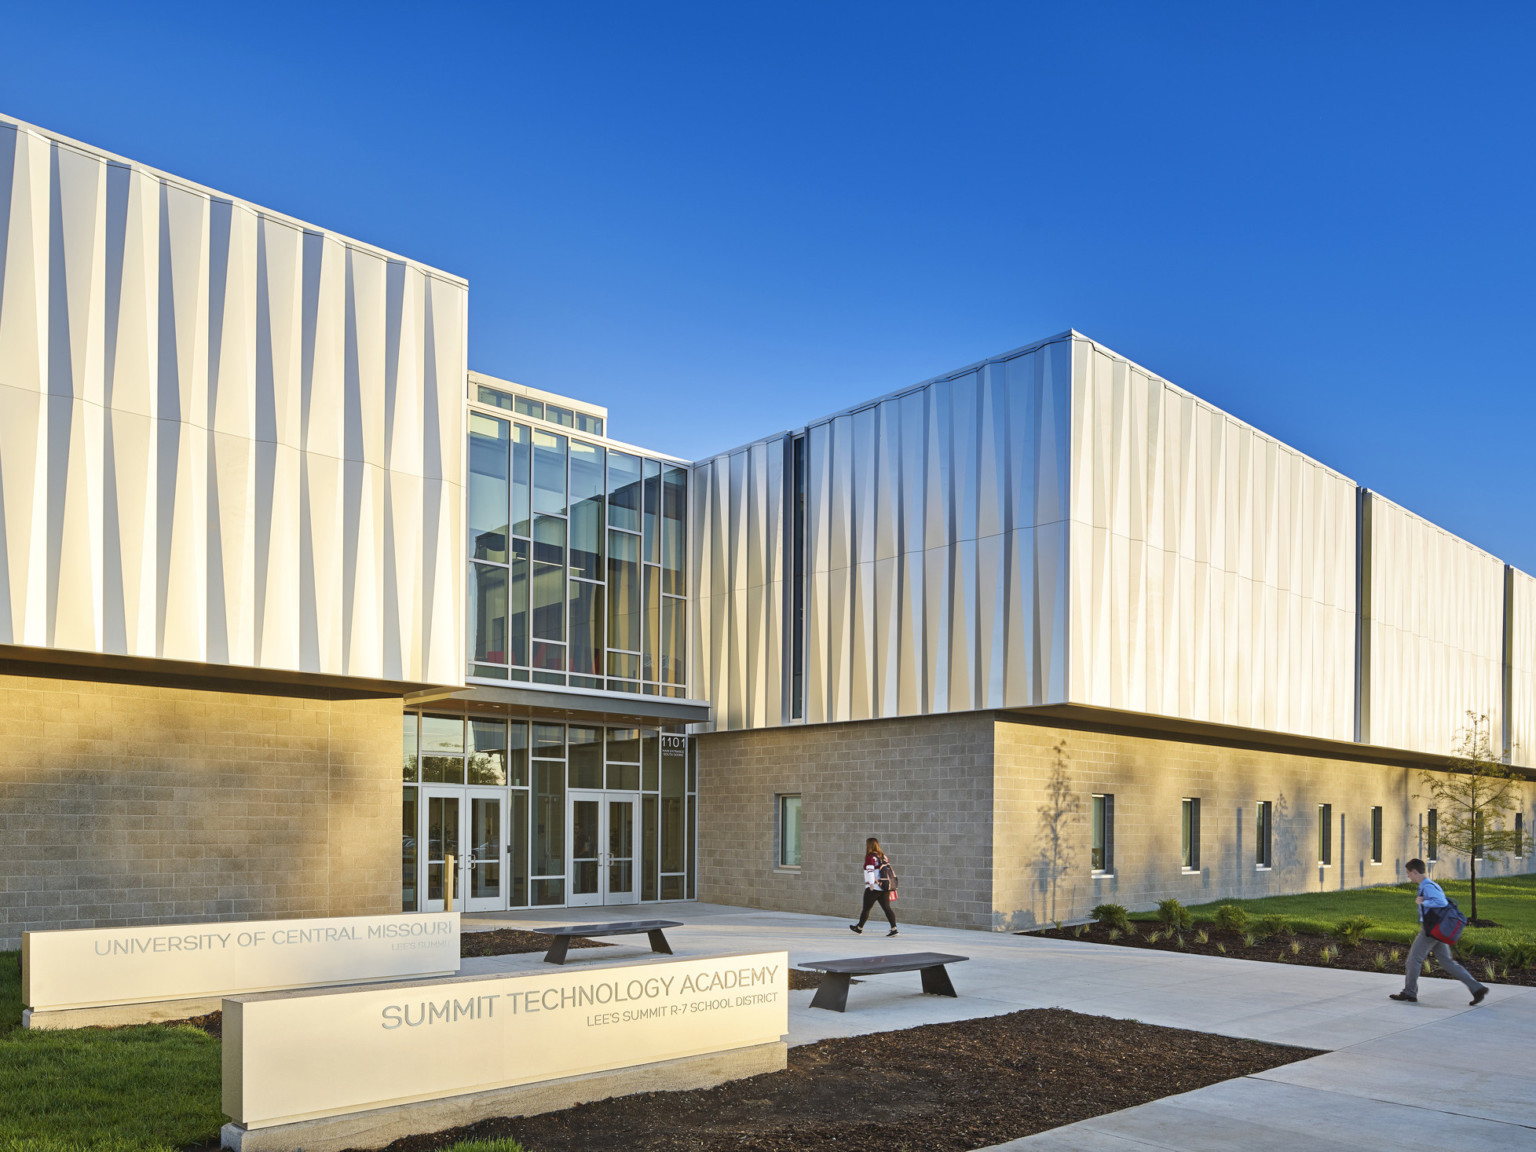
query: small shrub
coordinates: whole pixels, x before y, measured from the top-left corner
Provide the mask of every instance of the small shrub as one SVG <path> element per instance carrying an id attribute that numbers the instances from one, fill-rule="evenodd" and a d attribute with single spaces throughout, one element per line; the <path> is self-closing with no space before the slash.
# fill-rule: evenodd
<path id="1" fill-rule="evenodd" d="M 1536 967 L 1536 937 L 1511 934 L 1498 944 L 1498 954 L 1509 970 L 1516 971 Z"/>
<path id="2" fill-rule="evenodd" d="M 1095 922 L 1117 929 L 1123 932 L 1129 930 L 1129 917 L 1126 908 L 1118 904 L 1108 903 L 1103 903 L 1094 907 L 1090 913 Z"/>
<path id="3" fill-rule="evenodd" d="M 1053 920 L 1054 930 L 1058 932 L 1062 930 L 1063 926 L 1063 922 L 1059 920 Z"/>
<path id="4" fill-rule="evenodd" d="M 1278 935 L 1292 935 L 1292 926 L 1289 920 L 1279 914 L 1267 914 L 1258 918 L 1255 924 L 1257 931 L 1261 938 Z"/>
<path id="5" fill-rule="evenodd" d="M 1160 922 L 1170 929 L 1188 929 L 1192 923 L 1192 916 L 1189 910 L 1176 898 L 1169 898 L 1159 902 L 1157 910 L 1157 915 Z"/>
<path id="6" fill-rule="evenodd" d="M 1243 933 L 1242 940 L 1245 947 L 1251 948 L 1255 946 L 1257 938 L 1252 931 Z"/>
<path id="7" fill-rule="evenodd" d="M 1147 942 L 1154 944 L 1159 942 L 1163 937 L 1162 931 L 1154 930 L 1147 934 Z"/>
<path id="8" fill-rule="evenodd" d="M 1216 946 L 1219 953 L 1225 955 L 1226 953 L 1226 948 L 1224 943 L 1218 942 Z"/>
<path id="9" fill-rule="evenodd" d="M 1243 933 L 1247 931 L 1249 920 L 1248 914 L 1244 909 L 1232 904 L 1220 904 L 1215 911 L 1214 924 L 1218 930 L 1236 933 Z"/>
<path id="10" fill-rule="evenodd" d="M 1209 935 L 1207 931 L 1203 929 L 1196 932 L 1196 941 L 1201 944 L 1207 944 L 1209 941 Z"/>
<path id="11" fill-rule="evenodd" d="M 1401 948 L 1393 948 L 1389 950 L 1389 961 L 1394 965 L 1402 961 L 1403 955 Z"/>
<path id="12" fill-rule="evenodd" d="M 1431 973 L 1431 968 L 1429 960 L 1425 959 L 1421 965 L 1421 974 L 1428 977 Z"/>
<path id="13" fill-rule="evenodd" d="M 1363 938 L 1365 932 L 1374 926 L 1374 922 L 1367 917 L 1357 915 L 1340 921 L 1335 924 L 1332 931 L 1333 935 L 1352 948 L 1357 947 Z"/>
<path id="14" fill-rule="evenodd" d="M 1182 933 L 1177 933 L 1175 940 L 1176 946 L 1181 950 L 1186 950 L 1186 944 L 1184 936 Z"/>
<path id="15" fill-rule="evenodd" d="M 1122 933 L 1119 928 L 1110 928 L 1107 935 L 1108 940 L 1112 942 L 1117 940 L 1121 937 Z"/>
<path id="16" fill-rule="evenodd" d="M 1386 958 L 1385 954 L 1378 951 L 1373 958 L 1373 966 L 1378 971 L 1384 971 L 1386 967 Z"/>
<path id="17" fill-rule="evenodd" d="M 1319 950 L 1318 957 L 1320 962 L 1326 965 L 1331 964 L 1338 954 L 1338 950 L 1331 946 L 1325 945 Z"/>
<path id="18" fill-rule="evenodd" d="M 1487 979 L 1493 981 L 1499 979 L 1499 966 L 1496 960 L 1489 959 L 1484 962 L 1484 972 Z"/>
<path id="19" fill-rule="evenodd" d="M 1077 938 L 1081 938 L 1088 927 L 1086 924 L 1079 924 L 1073 930 L 1073 935 Z"/>
<path id="20" fill-rule="evenodd" d="M 1289 944 L 1289 950 L 1293 956 L 1299 956 L 1302 946 L 1300 942 L 1293 939 Z"/>

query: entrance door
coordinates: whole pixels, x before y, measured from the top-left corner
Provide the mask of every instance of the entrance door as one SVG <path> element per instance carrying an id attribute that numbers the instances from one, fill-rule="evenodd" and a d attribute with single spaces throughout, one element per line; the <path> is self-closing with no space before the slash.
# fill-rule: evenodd
<path id="1" fill-rule="evenodd" d="M 444 878 L 446 858 L 454 857 L 454 908 L 466 912 L 503 910 L 507 907 L 506 878 L 506 795 L 497 788 L 424 788 L 421 797 L 421 840 L 426 846 L 423 862 L 426 872 L 423 911 L 443 911 L 445 906 Z"/>
<path id="2" fill-rule="evenodd" d="M 568 906 L 637 903 L 639 794 L 573 790 L 568 793 Z"/>

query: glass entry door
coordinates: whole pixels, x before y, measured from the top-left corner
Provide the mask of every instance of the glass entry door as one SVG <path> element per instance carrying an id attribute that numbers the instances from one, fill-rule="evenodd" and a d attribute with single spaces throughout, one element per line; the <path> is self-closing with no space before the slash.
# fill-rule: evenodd
<path id="1" fill-rule="evenodd" d="M 466 912 L 503 910 L 507 907 L 506 878 L 506 793 L 495 788 L 422 788 L 421 821 L 421 840 L 426 846 L 422 864 L 426 870 L 423 911 L 443 911 L 445 906 L 445 866 L 447 857 L 455 858 L 454 908 Z"/>
<path id="2" fill-rule="evenodd" d="M 568 906 L 635 903 L 638 899 L 638 864 L 637 857 L 640 798 L 638 794 L 572 790 L 568 795 Z"/>

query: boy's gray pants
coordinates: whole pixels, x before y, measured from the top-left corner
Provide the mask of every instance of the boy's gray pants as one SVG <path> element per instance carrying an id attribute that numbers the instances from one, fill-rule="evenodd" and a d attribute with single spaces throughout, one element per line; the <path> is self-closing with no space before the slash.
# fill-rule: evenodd
<path id="1" fill-rule="evenodd" d="M 1484 987 L 1462 966 L 1456 962 L 1448 945 L 1421 931 L 1410 948 L 1406 963 L 1406 975 L 1403 991 L 1416 996 L 1419 977 L 1425 959 L 1432 953 L 1441 967 L 1452 976 L 1461 981 L 1470 991 L 1475 992 Z"/>

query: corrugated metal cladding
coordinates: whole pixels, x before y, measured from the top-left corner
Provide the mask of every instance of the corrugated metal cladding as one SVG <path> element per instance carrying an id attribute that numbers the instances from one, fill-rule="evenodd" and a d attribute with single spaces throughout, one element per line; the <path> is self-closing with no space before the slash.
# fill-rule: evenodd
<path id="1" fill-rule="evenodd" d="M 1063 337 L 811 425 L 806 430 L 805 721 L 823 722 L 1059 702 L 1066 698 L 1066 604 L 1067 472 L 1071 369 L 1068 339 Z M 718 729 L 774 726 L 786 721 L 785 630 L 786 438 L 776 438 L 695 465 L 694 539 L 697 586 L 694 668 L 696 689 L 713 701 Z"/>
<path id="2" fill-rule="evenodd" d="M 1507 573 L 1510 581 L 1511 626 L 1510 631 L 1510 711 L 1508 727 L 1513 763 L 1524 766 L 1536 766 L 1536 578 L 1511 568 Z"/>
<path id="3" fill-rule="evenodd" d="M 0 120 L 0 639 L 0 643 L 410 682 L 462 683 L 462 393 L 466 367 L 466 286 L 459 281 L 19 123 Z"/>
<path id="4" fill-rule="evenodd" d="M 1489 717 L 1494 751 L 1502 753 L 1504 641 L 1504 563 L 1418 516 L 1373 493 L 1370 498 L 1370 600 L 1371 654 L 1367 743 L 1441 754 L 1455 748 L 1468 711 Z"/>
<path id="5" fill-rule="evenodd" d="M 1354 738 L 1356 491 L 1354 483 L 1089 340 L 1073 341 L 1070 701 L 1074 703 L 1340 740 Z"/>
<path id="6" fill-rule="evenodd" d="M 1536 764 L 1536 581 L 1468 544 L 1074 332 L 793 432 L 695 466 L 696 690 L 713 701 L 720 729 L 775 726 L 788 720 L 787 462 L 794 437 L 803 434 L 807 465 L 804 720 L 812 722 L 1068 703 L 1444 755 L 1452 752 L 1468 711 L 1489 716 L 1495 750 L 1504 751 L 1505 709 L 1515 763 Z M 1357 615 L 1362 604 L 1368 612 L 1357 673 Z"/>

